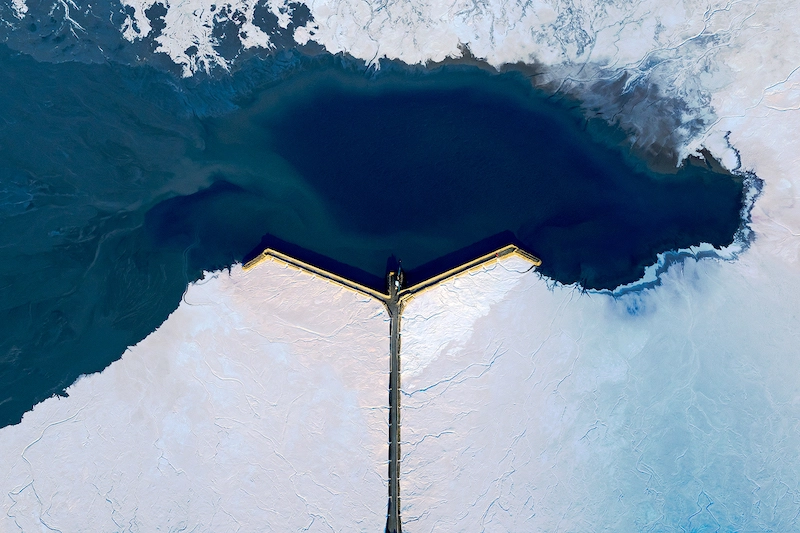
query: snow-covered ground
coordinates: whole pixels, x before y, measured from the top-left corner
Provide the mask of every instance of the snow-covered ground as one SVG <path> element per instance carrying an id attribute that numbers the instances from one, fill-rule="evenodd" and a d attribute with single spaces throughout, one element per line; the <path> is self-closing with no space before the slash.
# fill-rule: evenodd
<path id="1" fill-rule="evenodd" d="M 378 67 L 383 57 L 415 64 L 461 57 L 466 47 L 473 56 L 497 68 L 508 63 L 536 65 L 536 82 L 577 96 L 585 105 L 624 125 L 632 134 L 637 148 L 662 150 L 666 139 L 682 157 L 704 143 L 731 162 L 724 152 L 724 135 L 731 129 L 725 118 L 740 117 L 793 77 L 800 52 L 797 1 L 758 0 L 615 1 L 574 0 L 560 1 L 497 0 L 483 3 L 457 0 L 236 0 L 221 2 L 214 0 L 121 0 L 126 9 L 123 23 L 118 29 L 131 42 L 154 38 L 159 52 L 166 54 L 189 76 L 218 66 L 229 69 L 233 61 L 220 55 L 221 38 L 215 31 L 224 29 L 227 38 L 239 39 L 241 49 L 274 47 L 273 38 L 258 27 L 257 13 L 268 13 L 277 31 L 290 32 L 298 43 L 316 42 L 331 53 L 343 52 Z M 163 6 L 167 13 L 157 20 L 163 29 L 155 31 L 147 12 L 155 5 Z M 14 2 L 14 11 L 20 18 L 27 10 L 24 0 Z"/>
<path id="2" fill-rule="evenodd" d="M 492 65 L 521 62 L 537 65 L 549 86 L 569 91 L 630 128 L 638 147 L 656 146 L 667 135 L 684 155 L 704 145 L 729 167 L 755 171 L 765 184 L 752 210 L 753 244 L 734 260 L 687 260 L 670 268 L 657 287 L 617 296 L 552 285 L 508 261 L 443 285 L 409 302 L 403 320 L 402 513 L 406 533 L 433 531 L 795 531 L 800 529 L 800 210 L 800 6 L 797 1 L 562 2 L 407 0 L 304 0 L 313 18 L 293 34 L 299 42 L 312 41 L 371 63 L 385 56 L 415 63 L 460 56 L 462 45 Z M 381 530 L 386 506 L 386 319 L 379 305 L 296 273 L 242 274 L 236 269 L 190 289 L 187 300 L 162 328 L 105 371 L 74 384 L 68 399 L 48 400 L 26 416 L 21 425 L 0 430 L 0 456 L 13 460 L 3 480 L 3 528 L 42 516 L 48 527 L 103 516 L 109 529 L 135 519 L 142 530 L 203 520 L 203 529 L 235 530 L 234 519 L 289 530 L 329 525 L 335 530 Z M 211 65 L 228 65 L 216 51 L 212 27 L 235 18 L 241 29 L 254 22 L 254 2 L 168 1 L 158 46 L 190 75 Z M 130 9 L 121 30 L 129 40 L 141 39 L 152 27 L 143 17 L 153 0 L 122 0 Z M 267 2 L 280 27 L 290 27 L 284 0 Z M 269 46 L 263 34 L 245 31 L 243 46 Z M 27 2 L 14 0 L 14 16 L 27 17 Z M 647 93 L 626 108 L 622 102 L 639 88 Z"/>
<path id="3" fill-rule="evenodd" d="M 129 531 L 380 531 L 385 525 L 387 499 L 388 413 L 388 320 L 382 305 L 322 280 L 267 262 L 247 272 L 237 266 L 190 286 L 181 305 L 160 328 L 101 373 L 82 378 L 68 390 L 69 398 L 52 398 L 36 406 L 18 425 L 0 429 L 0 532 L 48 530 L 70 532 Z"/>
<path id="4" fill-rule="evenodd" d="M 553 286 L 507 262 L 465 281 L 453 280 L 408 303 L 403 326 L 404 347 L 426 343 L 425 357 L 413 353 L 403 376 L 401 510 L 405 533 L 436 531 L 794 531 L 800 528 L 800 231 L 800 178 L 800 92 L 788 83 L 782 92 L 769 95 L 755 108 L 743 112 L 730 139 L 741 152 L 742 163 L 765 180 L 764 193 L 753 210 L 754 244 L 735 261 L 707 259 L 672 265 L 658 287 L 617 297 L 602 293 L 582 293 L 573 287 Z M 469 333 L 453 332 L 450 321 L 468 314 Z M 486 308 L 478 317 L 465 307 Z"/>

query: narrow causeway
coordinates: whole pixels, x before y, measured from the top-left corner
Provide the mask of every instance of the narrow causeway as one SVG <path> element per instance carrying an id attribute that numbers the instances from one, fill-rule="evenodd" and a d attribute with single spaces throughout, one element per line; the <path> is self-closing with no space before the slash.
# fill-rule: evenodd
<path id="1" fill-rule="evenodd" d="M 401 268 L 387 273 L 387 292 L 383 293 L 270 248 L 268 248 L 242 268 L 248 270 L 265 261 L 275 261 L 329 280 L 334 283 L 364 295 L 380 300 L 386 308 L 390 319 L 389 433 L 388 479 L 389 479 L 386 533 L 401 533 L 399 471 L 400 473 L 400 433 L 401 425 L 400 408 L 401 388 L 400 383 L 401 317 L 404 306 L 417 295 L 448 279 L 473 271 L 512 255 L 517 255 L 531 263 L 531 269 L 541 266 L 541 260 L 514 245 L 508 245 L 497 250 L 479 257 L 427 279 L 410 287 L 404 287 L 404 276 Z"/>

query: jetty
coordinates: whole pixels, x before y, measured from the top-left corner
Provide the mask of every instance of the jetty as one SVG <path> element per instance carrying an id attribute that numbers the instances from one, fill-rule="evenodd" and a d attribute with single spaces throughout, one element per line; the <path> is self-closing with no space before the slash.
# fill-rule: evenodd
<path id="1" fill-rule="evenodd" d="M 390 321 L 389 440 L 388 475 L 389 481 L 387 519 L 385 533 L 401 533 L 399 473 L 400 465 L 400 401 L 401 393 L 400 382 L 401 316 L 404 307 L 411 299 L 445 281 L 458 276 L 472 273 L 493 263 L 515 255 L 522 258 L 531 264 L 531 269 L 541 266 L 541 260 L 516 246 L 510 244 L 457 266 L 409 287 L 404 287 L 404 275 L 401 269 L 387 273 L 386 293 L 381 292 L 298 259 L 269 247 L 242 267 L 246 271 L 266 261 L 273 261 L 298 270 L 320 277 L 345 288 L 381 301 L 387 309 Z"/>

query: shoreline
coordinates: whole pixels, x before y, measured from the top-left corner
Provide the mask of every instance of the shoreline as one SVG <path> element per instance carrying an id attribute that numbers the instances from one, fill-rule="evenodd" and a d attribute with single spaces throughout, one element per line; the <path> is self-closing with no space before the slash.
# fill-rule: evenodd
<path id="1" fill-rule="evenodd" d="M 430 277 L 409 287 L 399 289 L 395 295 L 399 303 L 405 303 L 409 301 L 416 295 L 450 279 L 463 274 L 468 274 L 487 265 L 499 260 L 516 255 L 531 263 L 531 269 L 542 266 L 542 260 L 534 255 L 513 244 L 508 244 L 449 269 L 439 274 Z M 245 272 L 267 261 L 275 261 L 291 268 L 324 278 L 333 283 L 360 294 L 374 298 L 385 304 L 393 299 L 393 290 L 383 293 L 332 271 L 315 265 L 270 247 L 265 249 L 253 259 L 245 262 L 242 267 Z M 386 276 L 393 276 L 396 272 L 390 271 Z"/>
<path id="2" fill-rule="evenodd" d="M 401 270 L 387 272 L 387 293 L 382 293 L 354 281 L 271 248 L 266 248 L 259 255 L 242 266 L 243 271 L 247 272 L 268 261 L 272 261 L 298 271 L 305 272 L 315 277 L 319 277 L 353 292 L 379 300 L 385 307 L 390 319 L 389 329 L 390 353 L 389 407 L 389 451 L 388 464 L 389 476 L 386 533 L 401 533 L 399 476 L 400 468 L 400 427 L 401 423 L 400 408 L 401 387 L 400 381 L 401 329 L 402 312 L 406 304 L 416 296 L 444 282 L 461 276 L 470 274 L 489 265 L 514 256 L 519 257 L 530 263 L 529 271 L 542 265 L 542 260 L 511 243 L 492 252 L 485 254 L 440 273 L 407 288 L 403 288 L 403 274 Z"/>

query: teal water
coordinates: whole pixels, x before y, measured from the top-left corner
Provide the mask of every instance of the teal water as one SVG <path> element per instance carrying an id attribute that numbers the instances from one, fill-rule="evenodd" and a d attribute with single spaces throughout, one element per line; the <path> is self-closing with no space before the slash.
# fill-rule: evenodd
<path id="1" fill-rule="evenodd" d="M 666 176 L 652 174 L 620 151 L 602 143 L 605 133 L 588 132 L 579 114 L 533 91 L 522 75 L 491 75 L 474 68 L 452 67 L 430 72 L 397 68 L 375 74 L 348 67 L 336 58 L 283 57 L 271 64 L 255 63 L 223 82 L 182 81 L 148 69 L 114 65 L 44 64 L 0 49 L 0 89 L 5 105 L 0 111 L 0 230 L 3 236 L 0 266 L 3 287 L 0 347 L 0 426 L 16 422 L 32 405 L 71 384 L 81 374 L 101 370 L 153 330 L 177 307 L 186 284 L 206 270 L 224 268 L 272 243 L 380 287 L 388 261 L 400 259 L 411 277 L 424 277 L 483 250 L 513 240 L 543 259 L 542 273 L 557 281 L 609 288 L 638 278 L 659 252 L 705 242 L 721 246 L 730 243 L 740 223 L 742 180 L 698 162 Z M 608 139 L 620 137 L 609 129 Z"/>

